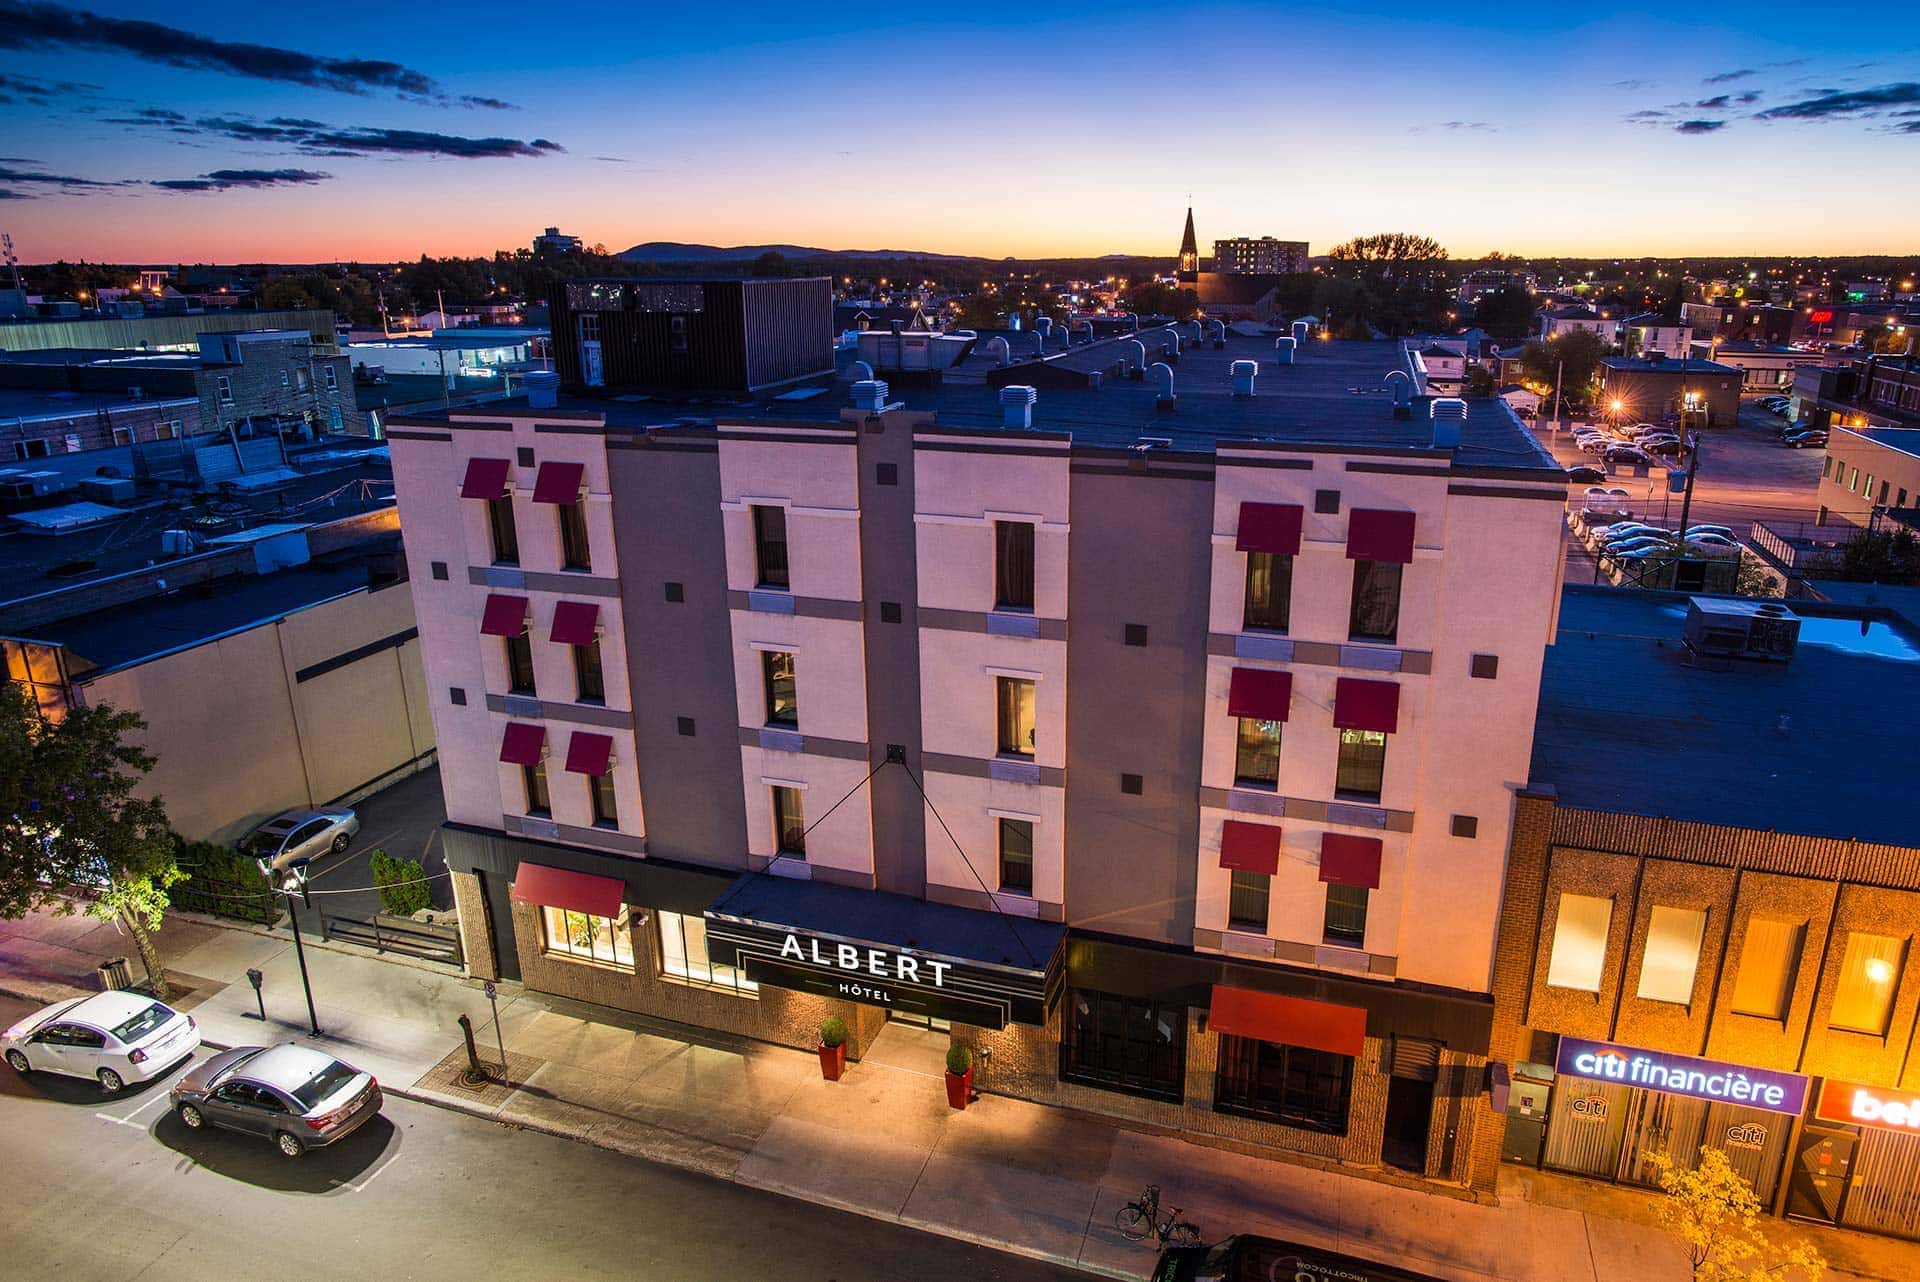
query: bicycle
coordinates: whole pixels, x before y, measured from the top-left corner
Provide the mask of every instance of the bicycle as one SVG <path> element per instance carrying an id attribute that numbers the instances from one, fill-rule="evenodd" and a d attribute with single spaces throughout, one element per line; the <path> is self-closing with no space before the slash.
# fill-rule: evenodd
<path id="1" fill-rule="evenodd" d="M 1160 1214 L 1160 1191 L 1158 1186 L 1148 1185 L 1141 1197 L 1128 1203 L 1117 1211 L 1114 1220 L 1117 1231 L 1129 1241 L 1141 1241 L 1151 1234 L 1161 1246 L 1190 1246 L 1200 1244 L 1200 1231 L 1195 1224 L 1178 1218 L 1181 1208 L 1172 1207 L 1163 1218 Z"/>

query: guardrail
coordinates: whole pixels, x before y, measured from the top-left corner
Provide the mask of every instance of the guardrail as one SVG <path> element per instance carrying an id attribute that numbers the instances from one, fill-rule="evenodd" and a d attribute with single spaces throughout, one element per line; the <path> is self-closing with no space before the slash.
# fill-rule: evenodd
<path id="1" fill-rule="evenodd" d="M 429 924 L 381 913 L 369 918 L 339 917 L 321 913 L 323 938 L 358 944 L 382 953 L 390 952 L 462 968 L 464 960 L 459 930 L 455 925 Z"/>

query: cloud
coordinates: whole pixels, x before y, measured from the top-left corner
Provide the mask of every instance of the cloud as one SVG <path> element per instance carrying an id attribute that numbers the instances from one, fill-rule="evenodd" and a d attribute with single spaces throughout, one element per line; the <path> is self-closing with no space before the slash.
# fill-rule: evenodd
<path id="1" fill-rule="evenodd" d="M 1749 91 L 1738 95 L 1733 99 L 1737 104 L 1750 105 L 1760 100 L 1763 95 L 1758 91 Z"/>
<path id="2" fill-rule="evenodd" d="M 70 175 L 52 174 L 0 166 L 0 182 L 56 186 L 67 188 L 99 188 L 123 185 L 115 182 L 89 179 Z"/>
<path id="3" fill-rule="evenodd" d="M 1667 117 L 1667 111 L 1659 109 L 1641 109 L 1628 114 L 1624 119 L 1631 122 L 1646 122 L 1659 120 Z"/>
<path id="4" fill-rule="evenodd" d="M 1452 131 L 1497 131 L 1497 127 L 1490 122 L 1480 121 L 1472 121 L 1453 120 L 1440 123 L 1440 128 Z"/>
<path id="5" fill-rule="evenodd" d="M 1713 133 L 1725 127 L 1727 122 L 1723 120 L 1691 119 L 1677 123 L 1673 127 L 1675 132 L 1688 135 L 1697 135 Z"/>
<path id="6" fill-rule="evenodd" d="M 457 100 L 458 104 L 464 107 L 481 109 L 515 111 L 520 110 L 517 105 L 494 97 L 473 95 L 461 95 Z"/>
<path id="7" fill-rule="evenodd" d="M 28 193 L 4 189 L 0 189 L 0 201 L 11 200 L 28 200 L 36 198 Z"/>
<path id="8" fill-rule="evenodd" d="M 1658 82 L 1644 79 L 1625 79 L 1611 83 L 1611 88 L 1627 91 L 1640 91 L 1658 87 Z"/>
<path id="9" fill-rule="evenodd" d="M 1808 98 L 1774 107 L 1755 113 L 1755 118 L 1763 120 L 1820 120 L 1878 116 L 1890 108 L 1920 104 L 1920 82 L 1899 82 L 1862 90 L 1829 90 Z"/>
<path id="10" fill-rule="evenodd" d="M 8 72 L 0 72 L 0 104 L 16 104 L 23 103 L 38 106 L 53 106 L 56 99 L 96 92 L 100 86 L 83 82 L 61 81 L 49 81 Z M 0 46 L 4 46 L 6 38 L 5 28 L 0 26 Z M 0 6 L 0 20 L 5 18 L 4 6 Z"/>
<path id="11" fill-rule="evenodd" d="M 37 51 L 75 49 L 116 52 L 162 65 L 220 72 L 253 79 L 295 84 L 356 95 L 385 91 L 431 103 L 446 103 L 449 97 L 434 79 L 413 68 L 385 60 L 334 58 L 286 48 L 221 40 L 155 22 L 115 18 L 43 3 L 0 0 L 0 48 Z M 461 99 L 465 105 L 489 105 L 500 100 Z"/>
<path id="12" fill-rule="evenodd" d="M 310 185 L 332 179 L 333 175 L 320 171 L 287 168 L 283 169 L 222 169 L 209 172 L 193 179 L 155 180 L 149 185 L 171 191 L 196 192 L 229 190 L 237 188 L 256 189 L 292 185 Z"/>
<path id="13" fill-rule="evenodd" d="M 632 163 L 629 159 L 615 156 L 595 155 L 590 158 L 599 162 L 618 164 L 628 164 Z"/>
<path id="14" fill-rule="evenodd" d="M 1722 84 L 1758 75 L 1757 69 L 1747 68 L 1721 73 L 1704 78 L 1703 84 Z"/>
<path id="15" fill-rule="evenodd" d="M 1694 109 L 1713 110 L 1726 109 L 1730 100 L 1730 95 L 1722 94 L 1710 98 L 1704 99 L 1688 104 L 1683 104 Z"/>
<path id="16" fill-rule="evenodd" d="M 123 119 L 126 124 L 146 124 L 180 133 L 210 135 L 246 143 L 284 146 L 299 154 L 317 157 L 364 157 L 372 155 L 412 155 L 461 159 L 477 159 L 539 156 L 566 151 L 561 145 L 544 138 L 525 140 L 503 137 L 471 137 L 431 131 L 334 125 L 301 117 L 272 117 L 264 122 L 241 116 L 209 116 L 181 125 L 149 108 L 154 114 Z"/>

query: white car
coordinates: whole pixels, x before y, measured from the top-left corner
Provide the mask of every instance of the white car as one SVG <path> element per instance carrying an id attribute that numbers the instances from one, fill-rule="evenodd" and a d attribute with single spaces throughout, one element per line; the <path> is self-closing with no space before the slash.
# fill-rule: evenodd
<path id="1" fill-rule="evenodd" d="M 201 1044 L 195 1020 L 144 994 L 123 990 L 112 990 L 43 1008 L 0 1034 L 0 1048 L 9 1066 L 19 1074 L 42 1071 L 96 1080 L 107 1093 L 118 1092 L 125 1084 L 157 1077 L 193 1053 Z"/>

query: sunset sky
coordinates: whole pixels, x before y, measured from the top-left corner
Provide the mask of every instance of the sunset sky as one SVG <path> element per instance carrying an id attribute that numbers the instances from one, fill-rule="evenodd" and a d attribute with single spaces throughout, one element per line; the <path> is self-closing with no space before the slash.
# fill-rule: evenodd
<path id="1" fill-rule="evenodd" d="M 548 223 L 617 250 L 647 239 L 909 249 L 993 256 L 1172 252 L 1190 193 L 1201 237 L 1271 234 L 1324 247 L 1358 233 L 1400 229 L 1435 235 L 1458 257 L 1483 254 L 1904 253 L 1920 248 L 1920 37 L 1909 4 L 1711 8 L 1332 3 L 1313 7 L 1196 4 L 696 5 L 464 5 L 195 3 L 69 7 L 0 0 L 0 220 L 24 260 L 184 261 L 394 259 L 519 247 Z"/>

